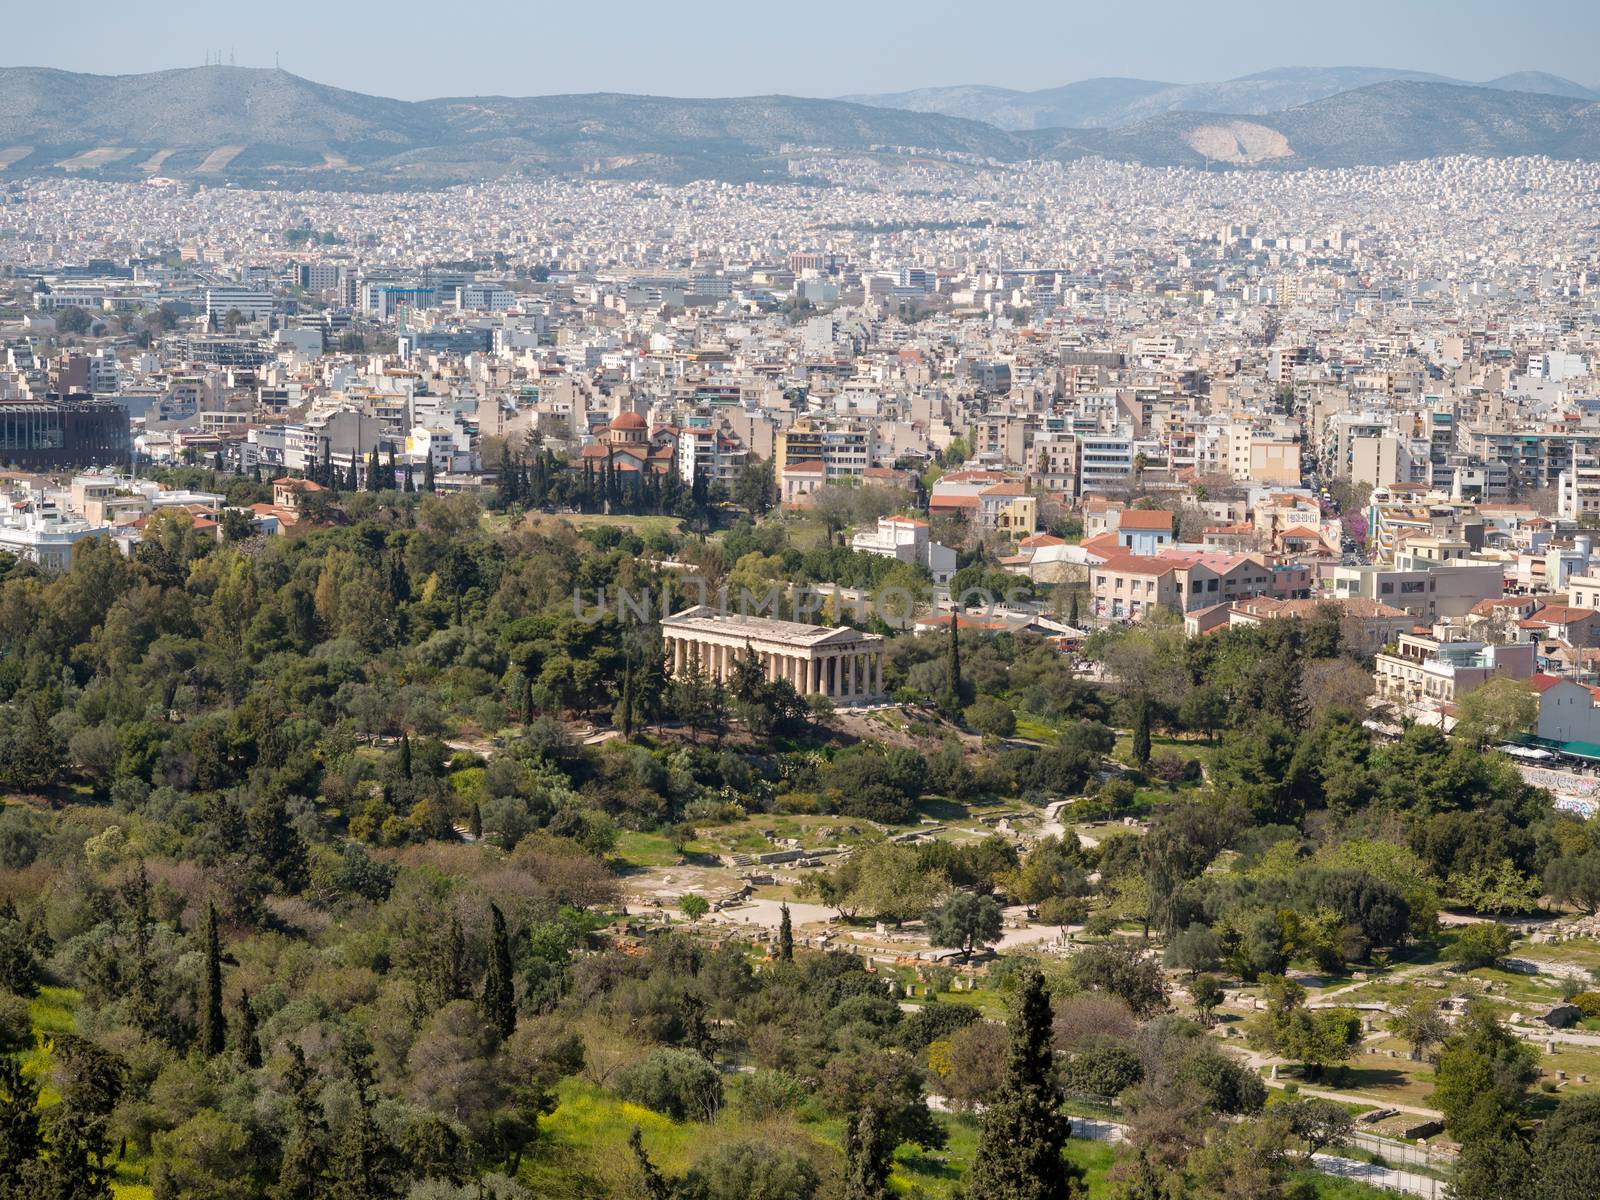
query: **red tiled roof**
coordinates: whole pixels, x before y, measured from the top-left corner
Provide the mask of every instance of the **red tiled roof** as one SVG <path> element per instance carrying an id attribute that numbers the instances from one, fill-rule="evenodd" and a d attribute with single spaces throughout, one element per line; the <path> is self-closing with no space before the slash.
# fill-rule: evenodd
<path id="1" fill-rule="evenodd" d="M 1124 510 L 1119 517 L 1119 528 L 1126 530 L 1138 530 L 1171 532 L 1173 520 L 1172 514 L 1164 510 Z"/>

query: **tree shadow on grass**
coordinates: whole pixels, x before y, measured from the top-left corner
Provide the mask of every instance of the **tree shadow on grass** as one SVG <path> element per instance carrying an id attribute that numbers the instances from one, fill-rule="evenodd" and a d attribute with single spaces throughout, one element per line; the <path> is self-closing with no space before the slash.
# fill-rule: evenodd
<path id="1" fill-rule="evenodd" d="M 961 803 L 942 797 L 925 797 L 917 802 L 916 809 L 919 814 L 940 822 L 947 822 L 970 819 L 969 809 Z"/>

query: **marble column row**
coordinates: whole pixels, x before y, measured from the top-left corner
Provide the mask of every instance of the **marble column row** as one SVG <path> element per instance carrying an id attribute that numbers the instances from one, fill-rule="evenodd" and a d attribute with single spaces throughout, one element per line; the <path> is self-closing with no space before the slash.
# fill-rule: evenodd
<path id="1" fill-rule="evenodd" d="M 883 649 L 876 647 L 829 649 L 794 652 L 752 649 L 732 643 L 711 642 L 668 634 L 664 638 L 667 664 L 672 674 L 682 674 L 697 657 L 700 672 L 717 679 L 730 678 L 741 655 L 755 652 L 769 682 L 786 681 L 802 694 L 822 694 L 839 700 L 883 695 Z"/>

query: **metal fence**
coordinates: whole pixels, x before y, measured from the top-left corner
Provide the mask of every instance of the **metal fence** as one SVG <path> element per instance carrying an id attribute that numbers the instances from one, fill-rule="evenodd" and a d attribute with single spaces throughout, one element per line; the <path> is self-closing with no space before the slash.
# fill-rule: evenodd
<path id="1" fill-rule="evenodd" d="M 1350 1134 L 1350 1144 L 1380 1156 L 1388 1163 L 1439 1169 L 1445 1169 L 1454 1165 L 1456 1155 L 1436 1147 L 1399 1141 L 1360 1131 Z"/>

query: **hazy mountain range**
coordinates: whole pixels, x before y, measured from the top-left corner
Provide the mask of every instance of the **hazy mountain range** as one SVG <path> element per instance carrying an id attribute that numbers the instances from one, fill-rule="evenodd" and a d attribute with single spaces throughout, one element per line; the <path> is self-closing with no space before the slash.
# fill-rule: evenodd
<path id="1" fill-rule="evenodd" d="M 1014 131 L 1065 127 L 1118 128 L 1174 111 L 1248 115 L 1270 114 L 1380 82 L 1413 81 L 1552 95 L 1587 101 L 1600 101 L 1600 91 L 1555 75 L 1531 71 L 1509 74 L 1480 84 L 1423 72 L 1371 67 L 1302 68 L 1278 68 L 1218 83 L 1177 84 L 1130 78 L 1097 78 L 1032 92 L 977 85 L 926 88 L 907 92 L 840 97 L 856 103 L 969 118 Z"/>
<path id="2" fill-rule="evenodd" d="M 783 179 L 792 158 L 821 151 L 849 155 L 927 150 L 1006 162 L 1097 155 L 1155 165 L 1295 167 L 1379 164 L 1457 153 L 1600 159 L 1600 94 L 1557 77 L 1525 72 L 1477 86 L 1414 73 L 1363 68 L 1283 69 L 1220 84 L 1181 85 L 1102 78 L 1030 94 L 991 88 L 951 88 L 870 98 L 873 103 L 780 96 L 698 100 L 606 94 L 399 101 L 321 85 L 278 70 L 210 66 L 127 76 L 93 76 L 36 68 L 0 68 L 0 176 L 61 173 L 116 180 L 166 176 L 284 186 L 402 187 L 471 180 L 509 173 L 590 177 Z"/>

